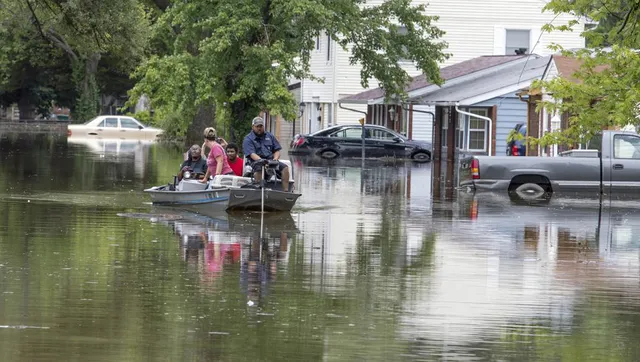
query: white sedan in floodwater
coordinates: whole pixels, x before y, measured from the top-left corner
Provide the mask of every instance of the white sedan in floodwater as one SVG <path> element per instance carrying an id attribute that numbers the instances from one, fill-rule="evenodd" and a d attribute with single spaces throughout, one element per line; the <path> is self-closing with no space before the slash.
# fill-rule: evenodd
<path id="1" fill-rule="evenodd" d="M 134 118 L 126 116 L 114 115 L 105 115 L 96 117 L 89 121 L 82 124 L 69 124 L 67 133 L 69 137 L 122 139 L 156 140 L 157 136 L 163 133 L 163 130 L 151 127 L 147 127 Z"/>

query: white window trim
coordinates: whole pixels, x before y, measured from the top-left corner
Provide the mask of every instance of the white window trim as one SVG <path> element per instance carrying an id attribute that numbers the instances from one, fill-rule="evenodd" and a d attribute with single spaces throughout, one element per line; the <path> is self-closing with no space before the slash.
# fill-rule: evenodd
<path id="1" fill-rule="evenodd" d="M 530 33 L 528 53 L 530 54 L 535 53 L 540 53 L 546 51 L 542 48 L 538 48 L 536 44 L 541 33 L 541 28 L 533 27 L 524 27 L 521 25 L 514 24 L 512 25 L 498 25 L 494 26 L 494 44 L 493 55 L 505 55 L 506 50 L 506 30 L 528 30 Z"/>
<path id="2" fill-rule="evenodd" d="M 488 125 L 486 120 L 480 118 L 476 118 L 484 123 L 484 129 L 471 128 L 471 116 L 465 116 L 465 122 L 468 126 L 467 131 L 466 143 L 466 147 L 465 147 L 467 151 L 478 152 L 487 152 L 487 136 L 488 134 L 487 129 Z M 484 138 L 483 145 L 484 149 L 472 149 L 469 147 L 470 139 L 470 135 L 471 131 L 478 132 L 482 131 L 484 134 Z M 484 108 L 470 108 L 466 110 L 471 113 L 476 112 L 482 112 L 480 115 L 488 117 L 488 109 Z"/>

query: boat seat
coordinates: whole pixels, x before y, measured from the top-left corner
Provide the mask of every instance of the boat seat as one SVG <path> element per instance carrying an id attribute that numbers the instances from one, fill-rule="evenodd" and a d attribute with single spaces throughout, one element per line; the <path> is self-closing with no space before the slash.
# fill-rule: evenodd
<path id="1" fill-rule="evenodd" d="M 178 185 L 177 190 L 180 191 L 198 191 L 205 190 L 208 184 L 204 183 L 200 183 L 199 181 L 195 180 L 182 180 Z"/>
<path id="2" fill-rule="evenodd" d="M 244 177 L 229 175 L 216 175 L 213 179 L 211 183 L 211 187 L 241 187 L 252 182 L 250 177 Z"/>

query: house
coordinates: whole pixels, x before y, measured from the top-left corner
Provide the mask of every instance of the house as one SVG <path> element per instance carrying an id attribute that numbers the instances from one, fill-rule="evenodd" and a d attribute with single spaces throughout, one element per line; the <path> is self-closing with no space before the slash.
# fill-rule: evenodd
<path id="1" fill-rule="evenodd" d="M 536 111 L 538 103 L 542 101 L 549 101 L 554 100 L 550 94 L 541 89 L 527 87 L 519 93 L 519 97 L 527 101 L 527 111 L 528 115 L 527 122 L 527 132 L 529 137 L 539 138 L 543 136 L 547 133 L 568 128 L 570 115 L 567 113 L 560 114 L 556 112 L 553 114 L 547 111 Z M 541 78 L 546 81 L 559 77 L 575 83 L 582 82 L 575 75 L 582 65 L 582 61 L 576 58 L 562 55 L 553 54 L 549 64 Z M 570 147 L 562 145 L 554 145 L 547 147 L 527 147 L 527 156 L 554 156 Z M 594 71 L 602 71 L 606 66 L 597 66 Z M 562 100 L 555 99 L 560 103 Z"/>
<path id="2" fill-rule="evenodd" d="M 354 102 L 367 105 L 367 123 L 380 124 L 406 133 L 410 138 L 417 122 L 433 124 L 433 132 L 430 139 L 433 143 L 433 174 L 435 178 L 445 182 L 451 188 L 455 183 L 456 158 L 460 151 L 470 154 L 493 155 L 506 155 L 507 136 L 517 123 L 527 123 L 528 102 L 519 95 L 522 90 L 531 86 L 533 81 L 541 79 L 550 66 L 553 56 L 523 55 L 482 56 L 443 68 L 440 73 L 445 82 L 440 86 L 429 83 L 423 76 L 414 77 L 406 90 L 408 94 L 407 103 L 402 105 L 386 105 L 383 89 L 369 90 L 353 96 L 340 99 L 344 103 Z M 422 119 L 416 121 L 414 108 L 428 106 L 433 107 L 432 118 L 428 120 Z M 434 192 L 439 193 L 439 182 L 434 182 Z M 396 121 L 389 115 L 401 114 Z M 396 112 L 388 112 L 391 107 Z"/>
<path id="3" fill-rule="evenodd" d="M 546 23 L 563 24 L 575 18 L 563 14 L 556 17 L 553 13 L 542 12 L 543 3 L 538 0 L 525 0 L 516 2 L 507 0 L 473 1 L 453 0 L 415 0 L 413 4 L 428 4 L 427 13 L 441 17 L 436 25 L 447 33 L 443 38 L 449 45 L 448 52 L 453 54 L 442 66 L 448 66 L 488 54 L 495 55 L 511 55 L 521 48 L 525 49 L 525 53 L 536 53 L 544 56 L 549 54 L 548 45 L 556 43 L 568 48 L 583 48 L 585 43 L 579 31 L 544 33 L 540 30 Z M 364 115 L 344 108 L 365 112 L 367 109 L 366 105 L 353 104 L 349 107 L 340 107 L 338 100 L 364 92 L 360 80 L 360 66 L 349 64 L 350 53 L 342 49 L 329 36 L 319 36 L 316 40 L 316 49 L 311 58 L 311 72 L 319 77 L 324 77 L 324 83 L 307 80 L 291 80 L 291 86 L 295 88 L 300 101 L 306 106 L 291 133 L 308 133 L 331 125 L 349 123 L 356 123 Z M 413 135 L 415 139 L 430 139 L 429 124 L 421 122 L 414 122 Z M 415 119 L 428 120 L 431 114 L 417 111 L 434 113 L 432 108 L 416 109 L 412 114 Z M 420 72 L 408 61 L 404 66 L 411 76 L 419 76 Z M 372 80 L 371 85 L 378 84 Z"/>

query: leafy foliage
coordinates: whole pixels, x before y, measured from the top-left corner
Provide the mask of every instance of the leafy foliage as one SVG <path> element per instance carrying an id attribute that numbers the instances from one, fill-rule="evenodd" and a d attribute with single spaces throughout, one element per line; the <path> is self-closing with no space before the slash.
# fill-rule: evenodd
<path id="1" fill-rule="evenodd" d="M 98 81 L 100 59 L 104 56 L 109 57 L 111 74 L 119 74 L 121 79 L 131 71 L 141 58 L 147 39 L 149 22 L 147 9 L 137 0 L 117 0 L 108 2 L 75 0 L 26 0 L 0 3 L 0 40 L 3 50 L 0 56 L 0 85 L 3 95 L 18 94 L 27 105 L 44 106 L 52 100 L 72 108 L 76 119 L 85 120 L 97 114 L 100 89 Z M 45 79 L 36 79 L 43 72 L 51 78 Z M 9 102 L 11 97 L 5 97 L 4 102 Z M 29 94 L 29 99 L 24 99 L 24 94 Z M 63 86 L 56 86 L 60 80 Z M 32 78 L 33 82 L 24 82 Z"/>
<path id="2" fill-rule="evenodd" d="M 287 86 L 290 79 L 309 79 L 323 81 L 311 73 L 310 62 L 316 38 L 321 35 L 329 35 L 336 43 L 352 52 L 351 64 L 362 64 L 362 85 L 367 88 L 371 79 L 376 79 L 390 97 L 405 97 L 404 87 L 410 78 L 398 63 L 402 59 L 412 60 L 434 83 L 441 84 L 438 64 L 449 56 L 443 53 L 447 44 L 438 40 L 444 33 L 431 24 L 438 18 L 425 15 L 425 6 L 411 6 L 411 0 L 388 0 L 378 6 L 370 6 L 363 0 L 322 0 L 318 1 L 296 0 L 223 0 L 212 1 L 197 0 L 186 2 L 174 2 L 159 18 L 154 27 L 152 42 L 155 48 L 165 52 L 151 56 L 133 75 L 139 82 L 131 93 L 130 105 L 145 93 L 150 97 L 160 119 L 170 114 L 176 115 L 181 120 L 177 130 L 184 130 L 200 107 L 213 104 L 216 110 L 218 128 L 229 127 L 231 141 L 240 137 L 249 129 L 249 121 L 263 109 L 293 120 L 298 106 Z M 406 34 L 400 31 L 399 25 L 406 26 Z"/>
<path id="3" fill-rule="evenodd" d="M 581 64 L 580 69 L 574 74 L 569 74 L 553 79 L 535 82 L 534 86 L 552 94 L 554 99 L 541 102 L 538 108 L 553 112 L 565 113 L 569 115 L 569 127 L 564 130 L 547 134 L 538 142 L 543 145 L 554 144 L 569 144 L 577 142 L 604 128 L 615 127 L 622 127 L 630 123 L 637 124 L 640 96 L 640 86 L 638 81 L 640 74 L 640 56 L 636 50 L 640 44 L 640 29 L 636 28 L 640 14 L 640 1 L 612 0 L 601 2 L 595 2 L 587 0 L 551 0 L 544 8 L 557 13 L 570 13 L 590 19 L 599 23 L 595 28 L 583 31 L 583 35 L 592 48 L 571 51 L 555 46 L 562 54 L 579 60 Z M 577 20 L 557 26 L 547 25 L 546 30 L 572 31 L 578 24 Z"/>

